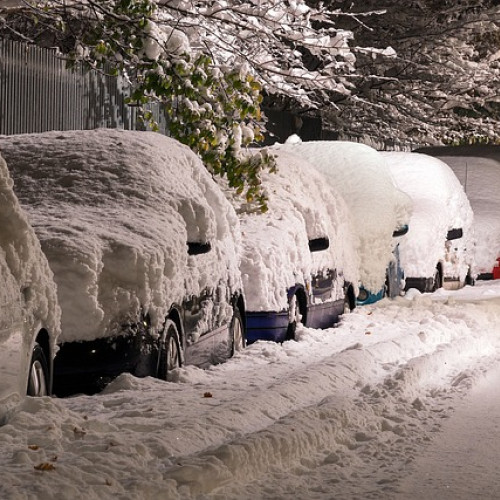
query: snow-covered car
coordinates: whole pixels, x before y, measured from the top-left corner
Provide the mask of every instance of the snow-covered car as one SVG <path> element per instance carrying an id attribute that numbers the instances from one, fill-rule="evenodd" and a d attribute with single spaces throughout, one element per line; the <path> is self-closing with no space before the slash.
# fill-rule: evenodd
<path id="1" fill-rule="evenodd" d="M 233 201 L 240 216 L 243 247 L 241 269 L 247 306 L 247 338 L 250 343 L 259 340 L 282 341 L 295 338 L 297 322 L 312 328 L 328 328 L 338 321 L 339 317 L 345 310 L 354 308 L 358 277 L 357 258 L 348 210 L 342 199 L 310 164 L 286 152 L 269 148 L 268 153 L 275 157 L 277 172 L 263 174 L 262 181 L 268 197 L 268 212 L 253 211 L 238 198 Z"/>
<path id="2" fill-rule="evenodd" d="M 415 288 L 424 293 L 434 291 L 442 287 L 450 289 L 460 288 L 467 282 L 472 282 L 471 268 L 473 263 L 473 232 L 472 228 L 473 214 L 469 201 L 461 185 L 454 173 L 443 161 L 424 154 L 399 152 L 382 152 L 398 186 L 411 197 L 413 204 L 413 212 L 410 220 L 408 232 L 400 243 L 400 256 L 405 275 L 406 289 Z"/>
<path id="3" fill-rule="evenodd" d="M 280 148 L 309 161 L 341 195 L 347 204 L 354 225 L 359 263 L 360 287 L 356 302 L 360 305 L 372 303 L 386 295 L 395 296 L 402 292 L 401 277 L 398 273 L 400 267 L 397 262 L 397 246 L 401 236 L 407 228 L 411 209 L 411 201 L 407 195 L 398 189 L 382 157 L 375 149 L 363 144 L 344 141 L 317 141 L 303 142 L 296 136 L 292 136 Z"/>
<path id="4" fill-rule="evenodd" d="M 57 302 L 56 287 L 47 260 L 43 254 L 38 240 L 12 189 L 12 182 L 4 159 L 0 155 L 0 352 L 0 423 L 5 422 L 9 414 L 22 400 L 25 395 L 34 396 L 50 395 L 53 371 L 53 359 L 60 327 L 60 310 Z"/>
<path id="5" fill-rule="evenodd" d="M 500 146 L 494 145 L 475 145 L 471 146 L 450 146 L 423 148 L 420 152 L 434 156 L 445 162 L 453 171 L 464 188 L 471 205 L 474 215 L 474 227 L 475 249 L 473 275 L 480 279 L 500 278 L 500 152 Z"/>
<path id="6" fill-rule="evenodd" d="M 172 139 L 155 133 L 99 129 L 94 131 L 49 132 L 40 134 L 0 137 L 0 145 L 14 179 L 16 192 L 39 238 L 55 277 L 62 314 L 60 348 L 55 360 L 55 394 L 78 389 L 90 391 L 121 372 L 130 372 L 138 376 L 152 375 L 169 380 L 175 373 L 175 368 L 184 364 L 194 364 L 202 367 L 222 361 L 244 346 L 245 309 L 239 268 L 240 228 L 235 211 L 196 155 L 191 150 Z"/>

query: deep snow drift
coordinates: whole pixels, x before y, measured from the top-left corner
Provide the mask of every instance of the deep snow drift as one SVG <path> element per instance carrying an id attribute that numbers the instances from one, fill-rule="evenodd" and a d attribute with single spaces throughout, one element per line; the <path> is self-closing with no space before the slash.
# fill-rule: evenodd
<path id="1" fill-rule="evenodd" d="M 6 426 L 0 427 L 0 498 L 10 499 L 185 499 L 378 498 L 405 498 L 400 490 L 403 478 L 410 473 L 413 460 L 432 446 L 433 438 L 464 396 L 500 359 L 500 282 L 479 282 L 476 286 L 449 293 L 441 289 L 431 295 L 410 291 L 405 297 L 360 308 L 345 316 L 337 328 L 322 330 L 300 329 L 298 340 L 278 344 L 259 341 L 225 363 L 204 371 L 190 366 L 179 370 L 177 383 L 121 375 L 102 394 L 61 399 L 28 399 Z M 475 426 L 489 416 L 476 414 Z"/>

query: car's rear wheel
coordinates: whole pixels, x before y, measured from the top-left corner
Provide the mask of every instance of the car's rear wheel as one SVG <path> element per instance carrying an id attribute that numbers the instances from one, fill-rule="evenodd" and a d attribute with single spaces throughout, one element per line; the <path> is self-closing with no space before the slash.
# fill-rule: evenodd
<path id="1" fill-rule="evenodd" d="M 158 378 L 169 381 L 172 380 L 172 372 L 177 368 L 181 367 L 181 353 L 179 332 L 175 322 L 170 319 L 166 321 L 163 334 L 160 342 L 158 371 Z"/>
<path id="2" fill-rule="evenodd" d="M 299 298 L 297 294 L 294 294 L 290 300 L 289 305 L 289 320 L 287 332 L 287 340 L 291 340 L 295 339 L 297 325 L 301 323 L 302 317 Z"/>
<path id="3" fill-rule="evenodd" d="M 431 291 L 434 292 L 440 288 L 442 287 L 442 276 L 441 271 L 438 266 L 436 268 L 433 280 L 432 289 Z"/>
<path id="4" fill-rule="evenodd" d="M 49 395 L 49 373 L 47 360 L 44 352 L 41 346 L 37 343 L 35 343 L 32 354 L 27 388 L 27 396 L 39 397 Z"/>
<path id="5" fill-rule="evenodd" d="M 231 348 L 230 352 L 230 356 L 232 356 L 237 352 L 243 350 L 246 346 L 246 342 L 244 330 L 243 321 L 239 310 L 235 307 L 230 327 Z"/>

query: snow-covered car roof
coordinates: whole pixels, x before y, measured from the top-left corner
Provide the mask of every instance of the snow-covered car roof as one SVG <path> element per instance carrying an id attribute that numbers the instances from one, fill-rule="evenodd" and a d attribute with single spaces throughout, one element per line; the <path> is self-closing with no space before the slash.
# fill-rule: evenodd
<path id="1" fill-rule="evenodd" d="M 62 312 L 62 341 L 89 340 L 114 333 L 128 316 L 135 318 L 141 307 L 150 314 L 153 326 L 158 327 L 163 321 L 171 304 L 180 301 L 188 294 L 198 294 L 205 286 L 218 284 L 219 280 L 236 289 L 242 286 L 239 271 L 239 221 L 232 207 L 210 176 L 199 158 L 188 148 L 174 140 L 156 133 L 99 129 L 94 131 L 51 132 L 40 134 L 0 137 L 0 149 L 6 158 L 15 180 L 15 189 L 40 239 L 56 278 Z M 210 242 L 217 258 L 211 260 L 212 267 L 201 270 L 191 265 L 187 250 L 187 241 L 201 243 Z"/>
<path id="2" fill-rule="evenodd" d="M 493 265 L 500 254 L 500 150 L 497 158 L 480 156 L 480 148 L 476 156 L 473 150 L 469 150 L 471 156 L 446 156 L 445 151 L 439 151 L 439 158 L 448 164 L 464 187 L 474 213 L 475 259 L 474 271 L 479 274 L 484 273 L 491 273 Z"/>
<path id="3" fill-rule="evenodd" d="M 344 273 L 344 278 L 357 288 L 358 276 L 358 266 L 355 242 L 348 210 L 342 198 L 309 163 L 295 155 L 269 147 L 268 152 L 275 156 L 277 167 L 276 173 L 263 173 L 262 182 L 268 197 L 268 211 L 264 213 L 246 213 L 239 199 L 234 201 L 240 215 L 243 247 L 241 268 L 248 310 L 256 311 L 265 310 L 279 311 L 288 307 L 286 290 L 297 283 L 304 284 L 304 279 L 321 270 L 336 269 Z M 330 245 L 327 250 L 311 253 L 308 241 L 328 236 Z"/>
<path id="4" fill-rule="evenodd" d="M 396 187 L 389 170 L 380 154 L 374 149 L 363 144 L 343 141 L 319 141 L 303 142 L 293 135 L 286 144 L 277 146 L 309 161 L 343 197 L 348 207 L 356 232 L 360 269 L 360 279 L 365 288 L 377 293 L 385 282 L 387 266 L 391 259 L 394 246 L 393 231 L 408 223 L 411 204 L 409 198 Z"/>
<path id="5" fill-rule="evenodd" d="M 436 265 L 442 258 L 447 234 L 449 230 L 462 228 L 467 249 L 471 253 L 473 245 L 471 228 L 473 215 L 469 201 L 459 181 L 448 165 L 436 158 L 420 153 L 396 152 L 382 152 L 399 187 L 413 199 L 413 213 L 410 220 L 410 229 L 400 243 L 400 257 L 406 276 L 433 276 Z"/>

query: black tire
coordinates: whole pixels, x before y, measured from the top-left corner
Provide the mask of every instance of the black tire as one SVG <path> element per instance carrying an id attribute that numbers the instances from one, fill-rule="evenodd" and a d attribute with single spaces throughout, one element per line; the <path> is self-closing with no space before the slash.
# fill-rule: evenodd
<path id="1" fill-rule="evenodd" d="M 231 321 L 230 330 L 230 342 L 231 348 L 229 354 L 231 358 L 236 352 L 243 350 L 246 346 L 246 339 L 244 330 L 243 321 L 239 310 L 235 308 Z"/>
<path id="2" fill-rule="evenodd" d="M 465 285 L 475 286 L 475 280 L 472 276 L 471 270 L 470 267 L 469 267 L 467 275 L 465 281 Z"/>
<path id="3" fill-rule="evenodd" d="M 352 310 L 350 297 L 348 291 L 345 291 L 344 297 L 344 301 L 343 314 L 349 314 Z"/>
<path id="4" fill-rule="evenodd" d="M 286 338 L 288 340 L 295 340 L 295 337 L 297 326 L 301 321 L 301 316 L 300 303 L 298 295 L 294 294 L 290 300 L 289 305 L 289 320 Z"/>
<path id="5" fill-rule="evenodd" d="M 438 290 L 438 289 L 442 287 L 442 278 L 440 269 L 437 267 L 435 271 L 431 292 L 434 292 Z"/>
<path id="6" fill-rule="evenodd" d="M 177 325 L 172 321 L 167 319 L 164 329 L 164 333 L 161 337 L 159 351 L 158 370 L 157 374 L 160 379 L 168 381 L 172 379 L 172 371 L 181 367 L 181 355 L 180 340 Z"/>
<path id="7" fill-rule="evenodd" d="M 47 360 L 44 352 L 41 346 L 37 343 L 35 343 L 32 354 L 30 365 L 29 375 L 27 387 L 27 396 L 40 397 L 49 395 L 49 372 Z"/>

